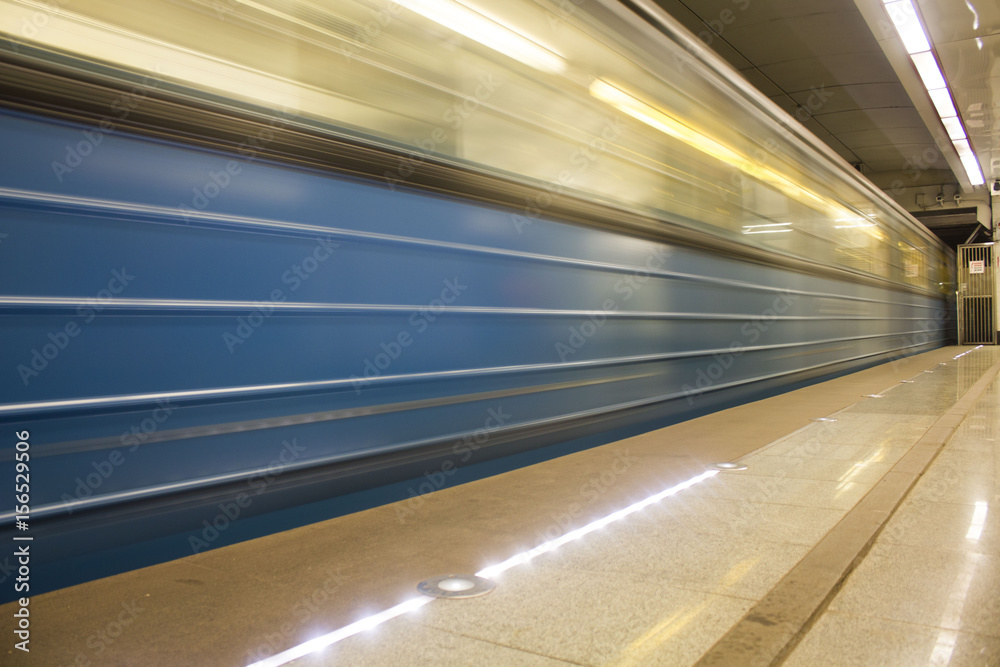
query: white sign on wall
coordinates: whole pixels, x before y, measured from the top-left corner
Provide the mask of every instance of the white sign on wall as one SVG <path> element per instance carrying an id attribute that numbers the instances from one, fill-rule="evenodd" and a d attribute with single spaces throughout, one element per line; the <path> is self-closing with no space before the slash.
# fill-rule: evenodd
<path id="1" fill-rule="evenodd" d="M 969 262 L 969 270 L 970 274 L 980 274 L 985 273 L 985 260 L 974 260 Z"/>

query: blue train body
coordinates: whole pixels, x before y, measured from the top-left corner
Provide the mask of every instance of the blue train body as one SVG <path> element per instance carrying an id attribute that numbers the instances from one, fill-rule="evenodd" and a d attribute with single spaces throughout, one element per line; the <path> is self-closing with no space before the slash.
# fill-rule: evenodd
<path id="1" fill-rule="evenodd" d="M 204 494 L 209 499 L 178 524 L 162 524 L 183 551 L 199 542 L 183 539 L 184 524 L 196 539 L 227 497 L 255 499 L 279 478 L 408 451 L 404 477 L 466 464 L 516 450 L 545 433 L 576 435 L 674 420 L 732 399 L 727 392 L 797 381 L 931 348 L 943 342 L 942 300 L 812 276 L 543 218 L 519 228 L 512 211 L 265 162 L 252 156 L 219 153 L 116 133 L 106 135 L 60 183 L 51 164 L 85 136 L 88 128 L 5 112 L 0 130 L 9 157 L 0 167 L 3 212 L 3 382 L 0 415 L 9 428 L 31 432 L 33 522 L 58 524 L 130 504 Z M 276 504 L 243 502 L 243 516 L 294 502 L 285 498 Z M 194 195 L 216 182 L 219 190 L 203 207 Z M 334 478 L 324 488 L 330 497 L 351 489 Z M 3 478 L 13 477 L 12 447 L 6 447 Z M 72 544 L 57 550 L 72 557 Z M 305 500 L 323 497 L 313 488 Z"/>
<path id="2" fill-rule="evenodd" d="M 172 76 L 142 75 L 143 64 L 105 61 L 97 40 L 82 40 L 65 54 L 44 30 L 0 55 L 0 331 L 0 425 L 0 479 L 13 480 L 20 462 L 30 469 L 30 494 L 0 509 L 4 541 L 26 515 L 35 550 L 33 594 L 420 493 L 663 425 L 820 378 L 942 345 L 949 335 L 948 252 L 887 199 L 805 138 L 672 29 L 643 26 L 626 6 L 608 0 L 561 18 L 560 28 L 535 26 L 569 54 L 542 72 L 467 42 L 460 58 L 449 40 L 426 44 L 427 18 L 402 12 L 364 44 L 353 44 L 328 91 L 311 78 L 320 70 L 303 66 L 299 87 L 255 53 L 217 54 L 231 42 L 208 40 L 198 61 L 188 27 L 199 6 L 149 0 L 142 9 L 117 7 L 115 17 L 77 18 L 85 36 L 95 21 L 120 21 L 134 51 L 165 57 L 162 39 L 141 39 L 154 14 L 179 26 Z M 267 51 L 284 54 L 286 35 L 242 5 L 223 26 Z M 258 88 L 299 95 L 299 113 L 264 110 Z M 327 58 L 340 44 L 304 40 L 295 48 Z M 713 117 L 745 106 L 754 112 L 727 125 Z M 30 461 L 15 461 L 19 434 L 29 443 Z M 212 87 L 203 83 L 206 63 L 219 68 Z M 346 0 L 328 11 L 363 11 Z M 10 559 L 0 563 L 0 581 L 12 572 Z M 355 24 L 328 20 L 324 30 Z"/>

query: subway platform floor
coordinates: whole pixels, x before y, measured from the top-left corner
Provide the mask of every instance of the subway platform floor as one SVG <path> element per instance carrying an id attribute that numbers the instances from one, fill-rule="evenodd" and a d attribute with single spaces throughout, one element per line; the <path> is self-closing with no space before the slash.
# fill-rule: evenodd
<path id="1" fill-rule="evenodd" d="M 1000 347 L 949 347 L 887 363 L 847 376 L 504 474 L 267 537 L 38 596 L 32 599 L 33 634 L 29 661 L 7 653 L 5 664 L 56 665 L 391 666 L 432 665 L 1000 665 Z M 436 575 L 478 574 L 497 586 L 482 596 L 442 600 L 417 593 L 417 583 Z M 746 469 L 718 469 L 719 462 L 735 462 Z"/>

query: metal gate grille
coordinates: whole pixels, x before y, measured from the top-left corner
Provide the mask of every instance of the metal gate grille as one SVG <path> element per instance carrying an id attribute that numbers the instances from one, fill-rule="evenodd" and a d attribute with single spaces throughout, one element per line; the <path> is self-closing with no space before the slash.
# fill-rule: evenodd
<path id="1" fill-rule="evenodd" d="M 958 245 L 958 332 L 960 344 L 996 344 L 995 305 L 995 269 L 993 257 L 993 244 Z"/>

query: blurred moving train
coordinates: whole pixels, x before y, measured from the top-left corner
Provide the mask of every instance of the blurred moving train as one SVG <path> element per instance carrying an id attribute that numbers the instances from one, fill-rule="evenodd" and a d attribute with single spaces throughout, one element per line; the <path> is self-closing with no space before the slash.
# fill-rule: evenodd
<path id="1" fill-rule="evenodd" d="M 16 445 L 30 452 L 30 524 L 41 574 L 33 593 L 160 559 L 174 558 L 302 521 L 326 499 L 397 483 L 387 501 L 460 480 L 468 466 L 528 451 L 548 456 L 645 430 L 807 381 L 942 345 L 948 338 L 955 257 L 936 238 L 649 2 L 557 0 L 0 0 L 0 132 L 5 158 L 0 165 L 0 275 L 2 279 L 2 479 L 14 481 Z M 5 536 L 26 507 L 3 507 Z M 261 529 L 281 509 L 290 520 Z"/>

